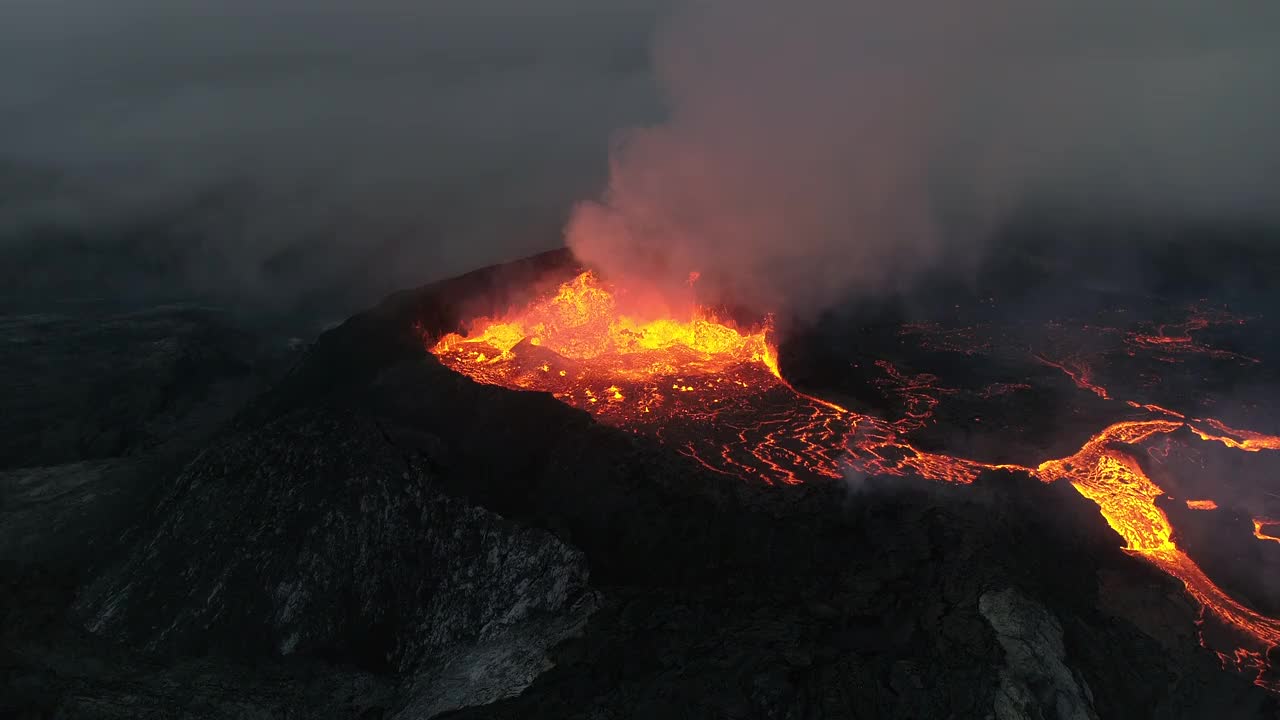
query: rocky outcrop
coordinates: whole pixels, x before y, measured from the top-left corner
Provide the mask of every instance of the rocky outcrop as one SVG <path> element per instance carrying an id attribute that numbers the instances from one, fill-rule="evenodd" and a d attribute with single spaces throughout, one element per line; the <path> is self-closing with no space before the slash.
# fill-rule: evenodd
<path id="1" fill-rule="evenodd" d="M 176 481 L 159 507 L 160 521 L 122 565 L 101 577 L 78 606 L 92 632 L 171 654 L 213 653 L 235 657 L 300 654 L 340 657 L 374 670 L 405 671 L 473 646 L 492 647 L 531 620 L 545 616 L 579 618 L 591 608 L 583 600 L 588 578 L 582 554 L 544 531 L 520 527 L 487 510 L 442 494 L 423 464 L 400 455 L 372 419 L 347 412 L 303 410 L 251 432 L 227 437 L 201 455 Z"/>
<path id="2" fill-rule="evenodd" d="M 393 716 L 398 720 L 421 720 L 434 717 L 444 712 L 472 706 L 482 706 L 517 695 L 553 666 L 552 648 L 561 641 L 579 634 L 598 603 L 599 597 L 593 593 L 580 596 L 574 604 L 527 619 L 520 623 L 483 629 L 477 641 L 443 648 L 423 664 L 405 684 L 401 709 Z"/>
<path id="3" fill-rule="evenodd" d="M 1092 706 L 1092 694 L 1087 684 L 1081 681 L 1066 664 L 1062 629 L 1055 618 L 1042 606 L 1021 595 L 1015 588 L 982 594 L 979 600 L 979 610 L 996 632 L 996 637 L 1005 654 L 1005 664 L 1000 671 L 1000 688 L 995 701 L 994 712 L 997 720 L 1040 720 L 1050 718 L 1061 720 L 1098 720 Z"/>

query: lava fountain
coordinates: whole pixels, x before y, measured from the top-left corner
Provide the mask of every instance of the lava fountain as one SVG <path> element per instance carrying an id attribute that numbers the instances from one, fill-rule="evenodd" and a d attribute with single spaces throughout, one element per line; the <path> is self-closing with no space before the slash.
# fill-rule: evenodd
<path id="1" fill-rule="evenodd" d="M 715 411 L 715 406 L 781 381 L 766 335 L 767 324 L 743 331 L 700 308 L 693 308 L 687 321 L 668 318 L 645 320 L 623 313 L 613 291 L 589 271 L 561 285 L 556 293 L 502 319 L 477 321 L 468 335 L 447 334 L 431 349 L 446 365 L 481 382 L 550 393 L 564 402 L 588 410 L 612 424 L 634 427 L 654 418 Z"/>
<path id="2" fill-rule="evenodd" d="M 1148 417 L 1105 426 L 1070 457 L 1047 460 L 1034 467 L 991 464 L 917 449 L 905 437 L 928 420 L 937 401 L 933 376 L 906 376 L 886 361 L 876 363 L 914 409 L 895 422 L 863 414 L 796 390 L 781 374 L 767 322 L 745 329 L 703 308 L 691 307 L 684 320 L 669 316 L 645 319 L 624 312 L 613 289 L 586 271 L 539 300 L 499 317 L 472 321 L 466 334 L 451 333 L 430 342 L 430 351 L 448 367 L 479 382 L 517 389 L 545 392 L 616 427 L 657 438 L 713 472 L 772 484 L 843 478 L 845 473 L 915 477 L 967 485 L 986 469 L 1019 469 L 1044 482 L 1064 480 L 1097 505 L 1102 516 L 1125 542 L 1125 549 L 1179 580 L 1202 609 L 1201 626 L 1228 640 L 1203 643 L 1210 647 L 1232 646 L 1217 653 L 1225 665 L 1254 674 L 1256 684 L 1280 693 L 1266 657 L 1280 645 L 1280 620 L 1265 616 L 1227 595 L 1177 544 L 1174 529 L 1156 500 L 1166 493 L 1147 476 L 1134 455 L 1144 443 L 1186 427 L 1202 440 L 1246 452 L 1280 450 L 1280 438 L 1230 427 L 1216 419 L 1194 419 L 1159 406 L 1123 399 L 1123 404 Z M 1106 401 L 1119 400 L 1091 376 L 1088 364 L 1035 357 L 1040 363 L 1061 370 L 1079 387 Z M 1218 352 L 1188 340 L 1206 322 L 1176 326 L 1177 336 L 1143 335 L 1141 345 L 1184 352 Z M 1256 539 L 1272 542 L 1269 519 L 1254 520 Z M 1212 510 L 1210 501 L 1192 501 L 1188 508 Z"/>

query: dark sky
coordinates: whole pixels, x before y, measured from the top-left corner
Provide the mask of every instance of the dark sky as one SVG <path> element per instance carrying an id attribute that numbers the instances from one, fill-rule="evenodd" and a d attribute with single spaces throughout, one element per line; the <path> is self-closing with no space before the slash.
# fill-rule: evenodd
<path id="1" fill-rule="evenodd" d="M 606 174 L 609 136 L 615 129 L 658 118 L 659 105 L 646 68 L 656 10 L 653 2 L 426 0 L 213 2 L 17 0 L 0 9 L 0 221 L 0 249 L 38 272 L 9 267 L 28 288 L 64 293 L 68 286 L 128 293 L 139 286 L 213 293 L 281 307 L 333 291 L 351 303 L 369 302 L 386 292 L 552 246 L 573 202 L 598 192 Z"/>
<path id="2" fill-rule="evenodd" d="M 591 260 L 625 270 L 657 257 L 680 279 L 691 265 L 720 264 L 729 285 L 766 281 L 770 303 L 822 304 L 854 284 L 876 293 L 898 283 L 903 265 L 982 257 L 981 235 L 1014 208 L 1032 200 L 1068 209 L 1274 219 L 1280 212 L 1280 6 L 1273 2 L 908 1 L 828 0 L 573 0 L 173 1 L 13 0 L 0 9 L 0 242 L 7 287 L 30 294 L 200 292 L 280 309 L 310 303 L 352 309 L 392 290 L 555 245 L 573 211 L 570 242 Z"/>

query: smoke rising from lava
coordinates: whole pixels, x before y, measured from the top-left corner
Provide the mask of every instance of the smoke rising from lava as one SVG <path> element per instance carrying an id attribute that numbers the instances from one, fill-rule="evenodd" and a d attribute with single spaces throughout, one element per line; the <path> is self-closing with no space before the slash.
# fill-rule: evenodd
<path id="1" fill-rule="evenodd" d="M 668 122 L 625 132 L 612 150 L 610 183 L 601 200 L 580 205 L 567 228 L 568 243 L 579 257 L 612 277 L 677 286 L 694 269 L 711 290 L 764 309 L 802 312 L 829 305 L 851 294 L 891 292 L 938 265 L 973 268 L 990 233 L 1015 209 L 1033 206 L 1063 213 L 1104 212 L 1155 219 L 1254 218 L 1273 222 L 1280 211 L 1280 143 L 1269 125 L 1279 110 L 1280 12 L 1272 3 L 1233 7 L 1184 0 L 1119 7 L 1095 0 L 1079 3 L 1021 3 L 999 0 L 960 4 L 929 0 L 900 3 L 834 0 L 709 0 L 687 3 L 669 18 L 655 46 L 655 70 L 669 106 Z"/>

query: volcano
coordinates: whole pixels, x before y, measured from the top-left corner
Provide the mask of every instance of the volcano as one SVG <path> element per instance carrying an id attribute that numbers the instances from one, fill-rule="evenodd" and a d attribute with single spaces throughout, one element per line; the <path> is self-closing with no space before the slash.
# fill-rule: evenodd
<path id="1" fill-rule="evenodd" d="M 25 494 L 7 503 L 29 553 L 58 537 L 60 575 L 33 561 L 12 571 L 9 608 L 67 606 L 35 617 L 16 609 L 6 624 L 6 696 L 69 717 L 159 717 L 179 706 L 191 717 L 695 717 L 1269 718 L 1280 710 L 1276 671 L 1279 628 L 1276 430 L 1268 421 L 1279 328 L 1249 303 L 1101 290 L 1067 304 L 1048 302 L 1008 267 L 971 288 L 946 287 L 902 303 L 861 304 L 804 323 L 691 304 L 655 312 L 560 250 L 399 293 L 322 335 L 285 375 L 135 493 L 130 524 L 109 527 L 81 501 L 111 479 L 110 473 L 8 471 Z M 67 517 L 87 536 L 118 536 L 111 552 L 67 552 Z"/>
<path id="2" fill-rule="evenodd" d="M 912 440 L 913 432 L 933 424 L 938 407 L 955 391 L 934 373 L 905 374 L 886 358 L 872 363 L 882 374 L 872 382 L 907 400 L 904 409 L 891 419 L 849 410 L 832 401 L 796 390 L 784 377 L 765 330 L 739 331 L 699 308 L 687 323 L 667 318 L 642 323 L 619 313 L 613 294 L 588 270 L 544 297 L 500 320 L 474 320 L 469 335 L 447 334 L 429 348 L 446 366 L 479 382 L 545 392 L 614 426 L 660 439 L 715 473 L 768 484 L 834 481 L 849 476 L 903 476 L 970 485 L 983 471 L 1012 470 L 1047 483 L 1063 481 L 1096 505 L 1110 527 L 1124 539 L 1126 550 L 1181 581 L 1200 609 L 1199 625 L 1223 629 L 1239 643 L 1217 651 L 1223 663 L 1253 676 L 1257 685 L 1280 693 L 1280 680 L 1273 673 L 1266 655 L 1280 648 L 1280 620 L 1245 606 L 1214 583 L 1174 539 L 1174 528 L 1156 500 L 1170 497 L 1145 471 L 1139 458 L 1186 449 L 1187 442 L 1170 437 L 1180 433 L 1243 452 L 1280 450 L 1280 436 L 1231 427 L 1213 417 L 1195 418 L 1149 401 L 1146 392 L 1123 398 L 1099 383 L 1089 361 L 1075 356 L 1054 360 L 1033 347 L 1027 357 L 1063 373 L 1081 390 L 1124 407 L 1134 416 L 1102 426 L 1073 453 L 1027 465 L 988 462 L 954 453 L 922 451 Z M 1100 325 L 1058 328 L 1058 334 L 1099 333 L 1115 337 L 1131 361 L 1150 367 L 1192 356 L 1254 364 L 1259 360 L 1194 340 L 1194 334 L 1216 325 L 1243 326 L 1247 322 L 1221 309 L 1190 308 L 1182 321 L 1158 324 L 1147 333 Z M 1028 374 L 1019 374 L 1010 382 L 992 383 L 978 392 L 992 404 L 982 414 L 999 414 L 1001 398 L 1037 390 Z M 977 338 L 955 349 L 966 356 L 984 356 L 999 346 Z M 1186 500 L 1189 509 L 1218 510 L 1213 500 Z M 1252 517 L 1255 537 L 1268 541 L 1261 528 L 1273 521 Z M 972 334 L 976 329 L 963 327 L 944 330 Z M 983 333 L 999 333 L 1001 328 L 984 327 Z"/>

